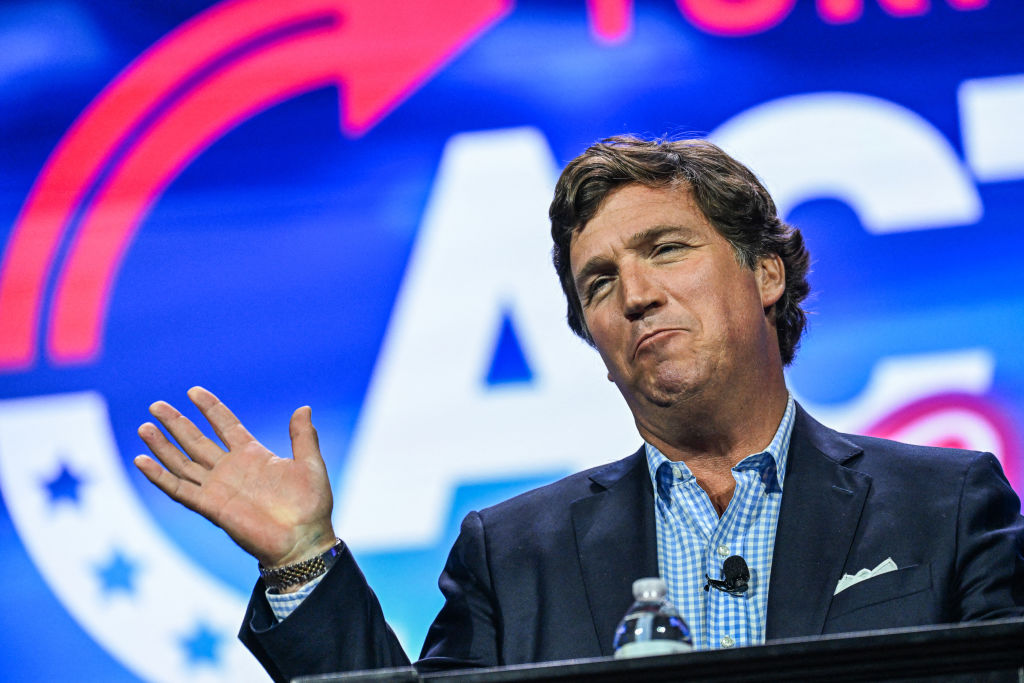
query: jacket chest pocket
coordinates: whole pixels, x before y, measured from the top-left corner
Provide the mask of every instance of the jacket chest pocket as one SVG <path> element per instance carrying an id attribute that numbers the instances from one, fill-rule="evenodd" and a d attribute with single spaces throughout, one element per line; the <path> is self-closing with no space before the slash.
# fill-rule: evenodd
<path id="1" fill-rule="evenodd" d="M 855 625 L 856 629 L 884 628 L 916 623 L 920 620 L 927 619 L 938 609 L 933 605 L 926 609 L 913 609 L 909 603 L 918 603 L 922 599 L 928 599 L 928 595 L 918 595 L 916 601 L 910 597 L 930 591 L 932 584 L 931 568 L 930 563 L 910 566 L 867 579 L 847 588 L 833 597 L 826 621 L 826 631 L 836 632 L 834 621 L 841 620 L 845 624 Z M 876 620 L 880 623 L 869 623 Z"/>

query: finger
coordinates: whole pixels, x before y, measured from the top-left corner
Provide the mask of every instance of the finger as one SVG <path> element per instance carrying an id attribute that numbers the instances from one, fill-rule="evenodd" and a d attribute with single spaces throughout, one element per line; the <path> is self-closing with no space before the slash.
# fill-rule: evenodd
<path id="1" fill-rule="evenodd" d="M 176 477 L 201 485 L 209 471 L 203 466 L 186 457 L 179 449 L 172 444 L 156 426 L 151 423 L 145 423 L 138 428 L 139 435 L 159 461 Z"/>
<path id="2" fill-rule="evenodd" d="M 188 391 L 189 397 L 208 421 L 221 441 L 227 446 L 229 450 L 233 450 L 255 440 L 229 408 L 214 395 L 203 387 L 195 386 Z"/>
<path id="3" fill-rule="evenodd" d="M 150 406 L 149 411 L 167 430 L 175 439 L 192 459 L 207 468 L 212 468 L 223 456 L 225 452 L 188 419 L 172 406 L 164 401 L 157 401 Z"/>
<path id="4" fill-rule="evenodd" d="M 289 426 L 293 457 L 297 461 L 317 461 L 322 462 L 317 433 L 311 421 L 311 408 L 306 405 L 296 410 L 292 415 Z"/>
<path id="5" fill-rule="evenodd" d="M 194 511 L 199 511 L 199 500 L 200 488 L 195 484 L 177 477 L 171 472 L 161 467 L 151 457 L 140 455 L 134 459 L 134 463 L 146 478 L 169 497 L 177 502 Z"/>

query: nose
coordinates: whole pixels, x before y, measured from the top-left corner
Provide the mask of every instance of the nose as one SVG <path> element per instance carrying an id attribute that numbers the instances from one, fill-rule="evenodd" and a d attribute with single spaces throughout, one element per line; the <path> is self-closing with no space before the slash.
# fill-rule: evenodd
<path id="1" fill-rule="evenodd" d="M 623 313 L 631 321 L 639 320 L 652 311 L 664 304 L 664 292 L 647 268 L 642 265 L 635 265 L 620 268 L 620 291 L 623 298 Z"/>

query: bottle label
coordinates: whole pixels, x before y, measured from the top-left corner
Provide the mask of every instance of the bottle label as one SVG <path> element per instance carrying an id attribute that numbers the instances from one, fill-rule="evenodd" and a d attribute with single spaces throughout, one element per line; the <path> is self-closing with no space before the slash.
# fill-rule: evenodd
<path id="1" fill-rule="evenodd" d="M 680 641 L 664 639 L 657 640 L 635 641 L 623 645 L 615 651 L 614 658 L 630 658 L 685 653 L 693 649 L 690 644 Z"/>
<path id="2" fill-rule="evenodd" d="M 692 640 L 688 627 L 678 615 L 653 612 L 646 610 L 635 610 L 626 616 L 617 629 L 613 644 L 616 657 L 627 657 L 686 652 L 692 649 Z"/>

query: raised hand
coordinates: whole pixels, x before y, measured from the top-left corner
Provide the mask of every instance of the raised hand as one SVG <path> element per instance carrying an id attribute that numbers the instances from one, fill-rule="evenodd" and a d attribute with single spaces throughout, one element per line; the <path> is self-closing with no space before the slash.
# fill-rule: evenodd
<path id="1" fill-rule="evenodd" d="M 138 430 L 140 436 L 165 469 L 148 456 L 139 455 L 134 462 L 147 478 L 171 498 L 203 516 L 224 530 L 233 540 L 267 567 L 276 567 L 307 559 L 330 548 L 335 542 L 331 519 L 333 501 L 329 481 L 308 407 L 298 408 L 291 417 L 290 430 L 293 459 L 280 458 L 260 444 L 217 397 L 201 387 L 193 387 L 187 394 L 207 420 L 227 450 L 205 436 L 201 430 L 168 403 L 159 401 L 150 406 L 150 412 L 180 444 L 180 450 L 152 423 L 144 423 Z"/>

